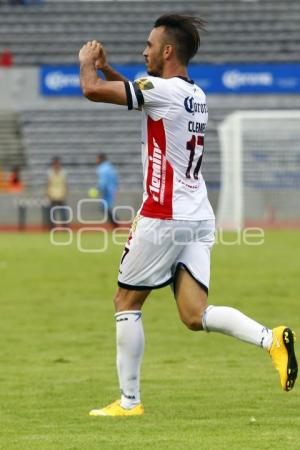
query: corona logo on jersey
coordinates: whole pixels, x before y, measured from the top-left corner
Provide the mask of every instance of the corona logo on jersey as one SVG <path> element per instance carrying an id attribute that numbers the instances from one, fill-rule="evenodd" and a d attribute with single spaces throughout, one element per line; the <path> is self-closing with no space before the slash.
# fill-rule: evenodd
<path id="1" fill-rule="evenodd" d="M 207 104 L 205 103 L 201 103 L 195 102 L 194 98 L 192 97 L 186 97 L 184 101 L 184 105 L 187 112 L 193 114 L 193 116 L 196 112 L 201 113 L 207 113 L 208 111 Z"/>

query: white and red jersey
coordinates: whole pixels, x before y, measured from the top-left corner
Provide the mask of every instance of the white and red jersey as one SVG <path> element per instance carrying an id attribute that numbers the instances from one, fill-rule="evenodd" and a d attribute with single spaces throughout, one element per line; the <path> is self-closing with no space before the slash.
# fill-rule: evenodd
<path id="1" fill-rule="evenodd" d="M 201 166 L 204 148 L 204 138 L 208 117 L 208 113 L 205 93 L 191 81 L 181 77 L 175 77 L 168 79 L 148 76 L 137 80 L 133 83 L 125 82 L 129 109 L 142 109 L 142 151 L 144 178 L 144 196 L 140 214 L 147 217 L 163 219 L 188 220 L 204 220 L 214 218 L 214 213 L 208 199 L 206 186 L 201 173 Z"/>

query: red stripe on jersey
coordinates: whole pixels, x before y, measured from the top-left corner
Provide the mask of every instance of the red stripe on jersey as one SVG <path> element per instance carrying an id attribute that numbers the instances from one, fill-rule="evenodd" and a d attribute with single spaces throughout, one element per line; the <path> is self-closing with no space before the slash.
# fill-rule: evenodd
<path id="1" fill-rule="evenodd" d="M 147 192 L 148 196 L 143 205 L 141 211 L 141 215 L 148 217 L 164 219 L 172 219 L 173 215 L 173 168 L 167 160 L 166 157 L 166 138 L 163 119 L 156 121 L 148 117 L 147 123 L 148 145 L 148 170 L 146 184 Z"/>

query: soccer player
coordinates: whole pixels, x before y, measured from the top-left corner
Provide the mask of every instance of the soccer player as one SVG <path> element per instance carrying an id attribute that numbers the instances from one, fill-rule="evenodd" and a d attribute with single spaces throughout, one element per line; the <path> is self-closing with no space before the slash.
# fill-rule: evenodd
<path id="1" fill-rule="evenodd" d="M 141 309 L 151 290 L 172 284 L 180 318 L 189 329 L 219 332 L 253 344 L 268 351 L 279 374 L 282 388 L 287 391 L 293 388 L 297 375 L 297 363 L 294 351 L 294 334 L 290 328 L 283 325 L 271 330 L 249 318 L 232 307 L 207 305 L 210 273 L 210 251 L 214 242 L 215 224 L 214 215 L 207 196 L 206 186 L 201 174 L 205 132 L 208 116 L 205 93 L 189 78 L 187 67 L 189 62 L 197 52 L 200 44 L 199 30 L 203 29 L 203 20 L 192 17 L 174 14 L 158 17 L 149 36 L 143 54 L 149 76 L 131 82 L 125 79 L 108 64 L 106 54 L 102 45 L 95 41 L 89 42 L 81 48 L 79 55 L 81 71 L 81 85 L 84 95 L 92 101 L 118 104 L 142 111 L 142 149 L 144 180 L 144 196 L 142 205 L 134 222 L 121 260 L 118 281 L 119 287 L 115 296 L 117 347 L 117 367 L 121 392 L 121 398 L 108 406 L 90 411 L 91 416 L 129 416 L 142 415 L 144 411 L 140 396 L 140 369 L 144 347 L 144 337 Z M 102 70 L 105 80 L 97 76 L 97 69 Z"/>

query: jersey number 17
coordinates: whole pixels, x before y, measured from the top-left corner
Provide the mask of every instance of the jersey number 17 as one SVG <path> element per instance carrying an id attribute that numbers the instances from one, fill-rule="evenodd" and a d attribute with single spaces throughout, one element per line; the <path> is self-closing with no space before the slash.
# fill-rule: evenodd
<path id="1" fill-rule="evenodd" d="M 204 149 L 204 137 L 199 135 L 198 136 L 194 135 L 193 134 L 191 138 L 186 144 L 186 149 L 191 152 L 190 153 L 189 161 L 188 166 L 186 172 L 186 178 L 191 178 L 198 179 L 198 175 L 201 167 L 203 157 Z M 195 166 L 191 177 L 191 173 L 195 156 L 197 148 L 198 147 L 202 146 L 201 153 L 201 154 L 198 159 Z"/>

